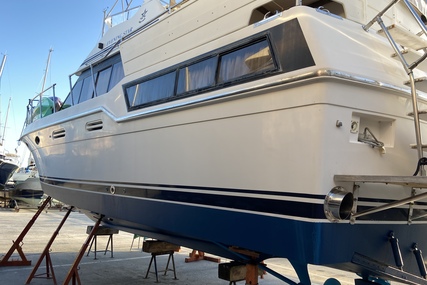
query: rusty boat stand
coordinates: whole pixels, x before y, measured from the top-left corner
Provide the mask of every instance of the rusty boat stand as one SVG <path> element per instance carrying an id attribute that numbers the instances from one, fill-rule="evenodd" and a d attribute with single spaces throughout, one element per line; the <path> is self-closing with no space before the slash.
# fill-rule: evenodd
<path id="1" fill-rule="evenodd" d="M 68 273 L 63 285 L 69 284 L 70 281 L 72 281 L 72 284 L 75 285 L 77 280 L 78 284 L 81 284 L 80 279 L 78 273 L 78 266 L 88 247 L 95 234 L 97 231 L 103 216 L 101 215 L 98 220 L 93 227 L 87 238 L 85 242 L 82 246 L 73 264 Z"/>
<path id="2" fill-rule="evenodd" d="M 27 266 L 31 265 L 31 261 L 27 259 L 22 249 L 23 241 L 24 238 L 35 222 L 40 214 L 50 202 L 52 198 L 49 195 L 18 237 L 13 243 L 11 247 L 4 257 L 0 260 L 0 266 Z M 50 255 L 50 248 L 63 225 L 69 216 L 74 207 L 70 207 L 50 239 L 38 260 L 35 266 L 27 279 L 25 284 L 29 284 L 33 278 L 42 278 L 51 279 L 55 285 L 57 284 Z M 69 271 L 63 284 L 69 284 L 71 280 L 73 284 L 81 284 L 78 272 L 78 266 L 89 245 L 94 237 L 102 220 L 103 216 L 101 215 L 93 227 L 75 260 Z M 45 258 L 46 264 L 46 272 L 38 274 L 36 273 Z M 16 250 L 22 260 L 15 260 L 11 259 L 12 255 Z"/>
<path id="3" fill-rule="evenodd" d="M 22 248 L 23 242 L 22 242 L 24 238 L 35 222 L 40 214 L 51 200 L 50 195 L 43 203 L 24 229 L 19 236 L 13 243 L 9 250 L 0 262 L 0 266 L 27 266 L 31 265 L 31 261 L 28 260 L 23 252 Z M 15 251 L 16 250 L 21 258 L 21 260 L 14 260 L 10 258 Z"/>
<path id="4" fill-rule="evenodd" d="M 72 211 L 73 207 L 70 207 L 69 209 L 63 218 L 61 222 L 52 236 L 42 253 L 40 257 L 29 276 L 27 279 L 25 284 L 30 284 L 31 280 L 34 278 L 44 278 L 48 279 L 52 278 L 54 284 L 57 284 L 51 259 L 50 256 L 50 248 L 63 225 Z M 44 258 L 46 261 L 46 271 L 45 273 L 41 273 L 36 275 L 36 273 L 43 260 Z"/>
<path id="5" fill-rule="evenodd" d="M 258 278 L 263 276 L 267 272 L 291 285 L 296 285 L 298 284 L 289 279 L 268 268 L 265 264 L 254 261 L 259 257 L 257 253 L 233 247 L 228 248 L 224 247 L 230 252 L 235 254 L 238 259 L 244 261 L 244 265 L 220 264 L 220 271 L 224 269 L 228 272 L 231 267 L 237 266 L 245 268 L 243 275 L 220 277 L 222 279 L 227 280 L 232 284 L 237 284 L 234 282 L 245 280 L 245 285 L 258 285 Z M 13 243 L 11 247 L 4 257 L 0 261 L 0 266 L 30 266 L 32 261 L 27 259 L 22 249 L 23 239 L 36 221 L 40 214 L 51 201 L 52 197 L 48 196 L 18 237 Z M 70 207 L 46 245 L 31 273 L 27 279 L 25 284 L 29 284 L 35 278 L 40 278 L 51 279 L 55 285 L 57 284 L 50 253 L 51 246 L 74 207 Z M 103 215 L 100 215 L 96 223 L 92 228 L 80 250 L 67 274 L 66 278 L 62 285 L 68 285 L 71 281 L 73 285 L 77 284 L 81 284 L 80 278 L 78 272 L 78 267 L 82 258 L 93 240 L 100 226 Z M 203 251 L 193 250 L 189 257 L 185 259 L 185 262 L 192 262 L 202 260 L 206 260 L 220 263 L 220 258 L 208 257 Z M 46 272 L 36 274 L 44 259 L 46 263 Z M 12 254 L 17 251 L 22 260 L 12 260 Z M 167 254 L 173 254 L 173 251 Z M 169 269 L 166 266 L 166 271 Z M 175 268 L 172 270 L 175 272 Z"/>

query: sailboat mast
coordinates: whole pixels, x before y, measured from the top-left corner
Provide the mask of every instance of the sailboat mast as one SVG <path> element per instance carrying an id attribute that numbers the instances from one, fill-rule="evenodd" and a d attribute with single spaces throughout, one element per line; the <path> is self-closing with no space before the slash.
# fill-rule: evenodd
<path id="1" fill-rule="evenodd" d="M 42 90 L 40 94 L 40 97 L 44 96 L 43 95 L 46 81 L 49 67 L 50 66 L 50 62 L 51 54 L 53 50 L 54 49 L 50 48 L 47 61 L 46 66 L 46 67 L 43 80 L 42 86 Z"/>
<path id="2" fill-rule="evenodd" d="M 8 106 L 6 116 L 5 122 L 3 130 L 3 134 L 1 142 L 1 145 L 3 145 L 4 141 L 6 128 L 8 116 L 10 107 L 11 99 L 10 97 L 9 99 Z"/>
<path id="3" fill-rule="evenodd" d="M 5 53 L 3 56 L 2 62 L 0 66 L 0 81 L 1 79 L 4 67 L 6 62 L 7 56 Z"/>
<path id="4" fill-rule="evenodd" d="M 1 87 L 1 81 L 2 75 L 4 68 L 6 62 L 7 56 L 5 53 L 3 56 L 2 62 L 0 68 L 0 89 Z M 0 127 L 1 125 L 1 106 L 2 108 L 1 103 L 1 92 L 0 95 Z M 4 133 L 2 137 L 1 135 L 2 140 L 0 146 L 3 146 L 4 137 Z"/>

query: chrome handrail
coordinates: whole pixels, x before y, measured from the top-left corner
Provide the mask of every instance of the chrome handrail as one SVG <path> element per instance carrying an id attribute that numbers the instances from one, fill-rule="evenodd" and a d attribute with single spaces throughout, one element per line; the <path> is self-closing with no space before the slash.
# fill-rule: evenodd
<path id="1" fill-rule="evenodd" d="M 371 26 L 376 22 L 379 24 L 389 42 L 399 59 L 402 64 L 405 71 L 408 75 L 410 84 L 412 101 L 413 112 L 414 116 L 414 124 L 418 159 L 423 158 L 422 140 L 420 123 L 418 107 L 418 98 L 413 71 L 416 67 L 416 66 L 427 58 L 427 50 L 425 47 L 423 50 L 424 54 L 419 58 L 410 64 L 407 63 L 398 45 L 395 41 L 385 25 L 381 17 L 394 5 L 401 0 L 393 0 L 381 11 L 366 25 L 363 26 L 364 31 L 368 31 Z M 425 36 L 427 36 L 427 29 L 426 27 L 412 6 L 409 0 L 402 0 L 404 4 L 407 8 L 417 23 L 420 27 Z M 424 168 L 420 173 L 421 177 L 425 175 Z"/>
<path id="2" fill-rule="evenodd" d="M 35 120 L 40 119 L 37 117 L 36 119 L 34 110 L 38 107 L 40 107 L 40 118 L 45 117 L 42 112 L 41 107 L 42 109 L 42 101 L 44 97 L 53 97 L 54 107 L 53 109 L 52 107 L 52 113 L 54 113 L 57 111 L 55 107 L 58 98 L 56 97 L 55 92 L 55 88 L 56 84 L 54 84 L 39 93 L 34 97 L 31 99 L 29 99 L 29 102 L 27 106 L 27 114 L 25 122 L 26 125 L 28 125 L 35 121 Z M 52 90 L 53 95 L 52 96 L 46 95 L 44 95 L 44 93 L 50 90 L 51 88 Z M 37 102 L 36 104 L 34 103 Z"/>

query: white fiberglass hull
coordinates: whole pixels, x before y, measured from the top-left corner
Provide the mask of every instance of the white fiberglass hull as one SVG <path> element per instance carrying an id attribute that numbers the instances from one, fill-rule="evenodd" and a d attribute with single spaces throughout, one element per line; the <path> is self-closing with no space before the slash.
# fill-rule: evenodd
<path id="1" fill-rule="evenodd" d="M 363 30 L 360 24 L 342 19 L 305 7 L 293 8 L 264 21 L 247 26 L 247 22 L 232 21 L 238 13 L 250 12 L 264 1 L 244 2 L 230 1 L 230 6 L 224 5 L 220 22 L 224 28 L 230 23 L 229 33 L 216 29 L 209 34 L 212 28 L 195 21 L 194 47 L 184 52 L 182 44 L 175 48 L 174 41 L 182 41 L 191 34 L 168 33 L 172 38 L 156 37 L 158 30 L 150 28 L 125 40 L 120 47 L 126 77 L 107 93 L 30 123 L 24 131 L 22 139 L 29 147 L 35 159 L 44 191 L 56 199 L 102 216 L 105 224 L 235 259 L 242 258 L 227 248 L 237 246 L 259 254 L 258 261 L 273 257 L 288 257 L 297 270 L 308 263 L 328 265 L 361 273 L 367 269 L 360 256 L 374 257 L 381 262 L 393 265 L 394 259 L 388 240 L 392 231 L 399 239 L 407 273 L 418 275 L 418 265 L 410 248 L 427 233 L 426 199 L 421 199 L 414 204 L 398 206 L 351 221 L 330 218 L 325 213 L 325 198 L 336 186 L 355 196 L 353 212 L 399 200 L 424 192 L 406 185 L 393 186 L 334 181 L 335 175 L 354 175 L 412 176 L 417 164 L 417 153 L 408 146 L 415 141 L 413 119 L 407 115 L 411 100 L 409 91 L 403 84 L 406 75 L 395 60 L 379 54 L 389 54 L 391 50 L 386 40 Z M 245 78 L 209 86 L 196 92 L 136 105 L 137 98 L 129 95 L 132 88 L 136 90 L 160 74 L 173 75 L 199 62 L 208 49 L 207 59 L 224 58 L 236 50 L 238 38 L 243 50 L 250 44 L 268 43 L 269 53 L 263 49 L 254 55 L 261 61 L 268 55 L 277 62 L 270 69 Z M 201 5 L 202 1 L 191 2 L 178 13 L 193 15 L 191 7 Z M 168 27 L 177 21 L 171 14 L 155 26 Z M 216 39 L 205 40 L 197 35 L 202 32 Z M 147 36 L 154 39 L 149 45 L 142 44 Z M 427 252 L 427 245 L 419 244 L 423 252 Z M 390 277 L 382 273 L 374 273 L 383 278 Z M 309 283 L 299 271 L 303 283 Z M 427 131 L 424 120 L 420 129 Z M 414 212 L 419 219 L 411 220 Z"/>

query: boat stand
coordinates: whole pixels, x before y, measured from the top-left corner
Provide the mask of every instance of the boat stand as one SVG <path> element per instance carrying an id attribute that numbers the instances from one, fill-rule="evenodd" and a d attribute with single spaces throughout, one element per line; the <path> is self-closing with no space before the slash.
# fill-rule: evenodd
<path id="1" fill-rule="evenodd" d="M 158 272 L 164 272 L 165 277 L 168 271 L 173 271 L 174 275 L 174 280 L 178 280 L 177 276 L 176 275 L 176 269 L 174 259 L 174 251 L 165 251 L 167 252 L 163 252 L 151 253 L 152 256 L 146 274 L 145 279 L 149 278 L 148 277 L 148 273 L 152 273 L 156 275 L 156 283 L 159 283 L 158 274 Z M 156 257 L 160 255 L 168 255 L 168 258 L 165 270 L 161 271 L 158 270 L 157 265 Z M 153 260 L 154 262 L 154 267 L 155 271 L 154 272 L 150 272 L 150 270 Z M 171 260 L 172 260 L 172 269 L 169 269 L 169 265 Z"/>
<path id="2" fill-rule="evenodd" d="M 23 241 L 24 238 L 35 222 L 40 214 L 51 200 L 49 195 L 43 203 L 24 229 L 19 236 L 13 243 L 13 244 L 9 250 L 0 262 L 0 266 L 27 266 L 31 265 L 31 261 L 27 259 L 22 249 Z M 15 251 L 16 250 L 21 258 L 21 260 L 9 260 Z"/>
<path id="3" fill-rule="evenodd" d="M 159 281 L 158 276 L 158 272 L 164 272 L 164 277 L 168 271 L 173 271 L 174 275 L 174 279 L 177 280 L 175 264 L 174 259 L 174 252 L 180 250 L 180 246 L 166 242 L 162 241 L 154 240 L 148 240 L 143 243 L 143 251 L 151 254 L 151 259 L 145 277 L 147 280 L 149 272 L 156 275 L 156 283 L 160 282 Z M 156 257 L 162 255 L 168 255 L 168 259 L 165 270 L 161 271 L 158 271 L 157 266 L 157 262 Z M 150 272 L 150 270 L 153 260 L 154 262 L 154 272 Z M 169 266 L 171 259 L 173 268 L 169 270 Z"/>
<path id="4" fill-rule="evenodd" d="M 307 265 L 303 266 L 299 266 L 295 267 L 296 263 L 292 264 L 300 280 L 300 283 L 297 283 L 292 280 L 269 268 L 267 266 L 260 258 L 259 253 L 251 251 L 232 246 L 228 247 L 220 243 L 214 243 L 217 245 L 231 253 L 236 256 L 236 260 L 239 260 L 239 262 L 245 264 L 246 269 L 245 278 L 238 280 L 232 280 L 228 277 L 223 279 L 230 281 L 231 285 L 235 281 L 245 280 L 247 285 L 258 285 L 258 276 L 260 275 L 262 277 L 263 274 L 268 273 L 274 276 L 280 280 L 290 285 L 311 284 L 310 280 L 308 276 L 308 272 Z M 221 270 L 221 264 L 219 264 L 219 270 Z M 259 272 L 261 269 L 261 275 Z M 308 278 L 307 280 L 306 275 Z"/>
<path id="5" fill-rule="evenodd" d="M 97 231 L 103 217 L 103 215 L 101 215 L 96 223 L 93 227 L 86 240 L 82 246 L 73 264 L 68 273 L 63 285 L 67 285 L 72 279 L 72 284 L 75 285 L 77 281 L 79 285 L 81 285 L 81 283 L 78 272 L 78 266 L 90 243 L 94 236 Z"/>
<path id="6" fill-rule="evenodd" d="M 102 226 L 99 226 L 96 232 L 95 233 L 88 250 L 86 256 L 89 256 L 90 252 L 94 243 L 94 258 L 96 261 L 97 257 L 97 251 L 98 253 L 97 246 L 97 240 L 98 236 L 108 236 L 107 246 L 106 244 L 105 250 L 102 250 L 105 256 L 108 250 L 111 254 L 111 258 L 113 258 L 113 236 L 114 234 L 118 234 L 120 232 L 116 229 L 114 229 Z M 91 233 L 93 227 L 88 225 L 87 230 L 87 234 Z"/>
<path id="7" fill-rule="evenodd" d="M 41 278 L 52 279 L 55 285 L 57 284 L 51 259 L 50 254 L 50 248 L 63 225 L 67 219 L 74 207 L 70 207 L 69 209 L 58 226 L 56 230 L 47 244 L 39 259 L 36 264 L 31 273 L 27 279 L 25 284 L 30 284 L 31 280 L 34 278 Z M 46 258 L 46 271 L 45 273 L 41 273 L 36 275 L 36 273 L 44 258 L 45 260 Z"/>

